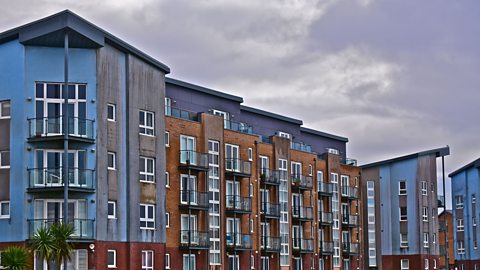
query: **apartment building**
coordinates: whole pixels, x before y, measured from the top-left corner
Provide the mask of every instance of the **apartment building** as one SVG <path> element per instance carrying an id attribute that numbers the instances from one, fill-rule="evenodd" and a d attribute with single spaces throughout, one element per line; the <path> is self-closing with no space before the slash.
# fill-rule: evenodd
<path id="1" fill-rule="evenodd" d="M 440 213 L 438 218 L 439 222 L 439 241 L 440 249 L 439 270 L 447 270 L 454 269 L 455 259 L 454 255 L 454 251 L 453 244 L 454 246 L 453 227 L 453 215 L 451 210 L 445 210 Z"/>
<path id="2" fill-rule="evenodd" d="M 444 198 L 437 194 L 437 189 L 442 180 L 437 181 L 437 158 L 441 157 L 443 169 L 444 157 L 449 155 L 449 147 L 429 150 L 368 164 L 361 166 L 361 190 L 365 194 L 362 198 L 364 224 L 363 229 L 363 248 L 364 252 L 363 269 L 392 269 L 396 270 L 419 269 L 439 269 L 439 261 L 440 249 L 438 240 L 439 234 L 438 209 L 444 207 Z"/>
<path id="3" fill-rule="evenodd" d="M 453 234 L 454 242 L 449 244 L 454 246 L 455 267 L 460 270 L 475 269 L 480 269 L 480 252 L 478 248 L 478 233 L 477 224 L 480 212 L 476 205 L 476 197 L 480 192 L 480 158 L 449 174 L 452 185 L 452 204 Z"/>
<path id="4" fill-rule="evenodd" d="M 76 230 L 71 240 L 76 248 L 68 269 L 163 269 L 165 244 L 165 177 L 164 114 L 165 74 L 169 72 L 169 68 L 105 31 L 69 11 L 65 11 L 0 34 L 0 223 L 0 250 L 10 245 L 24 245 L 38 228 L 63 221 L 66 216 Z M 46 263 L 33 255 L 32 265 L 35 270 L 46 269 Z"/>

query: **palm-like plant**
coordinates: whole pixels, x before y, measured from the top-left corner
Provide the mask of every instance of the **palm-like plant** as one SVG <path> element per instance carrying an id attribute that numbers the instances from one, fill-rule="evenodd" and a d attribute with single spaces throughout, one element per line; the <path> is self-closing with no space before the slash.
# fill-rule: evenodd
<path id="1" fill-rule="evenodd" d="M 26 270 L 29 265 L 28 260 L 29 262 L 29 254 L 27 250 L 28 249 L 23 248 L 23 247 L 11 246 L 2 252 L 1 257 L 1 266 L 5 267 L 5 269 L 14 270 Z"/>
<path id="2" fill-rule="evenodd" d="M 57 245 L 53 237 L 50 227 L 41 227 L 36 231 L 31 240 L 31 246 L 32 250 L 36 253 L 37 257 L 46 261 L 47 265 L 47 270 L 51 270 L 51 263 L 54 256 L 56 248 L 57 250 Z"/>
<path id="3" fill-rule="evenodd" d="M 71 260 L 74 247 L 72 243 L 68 241 L 70 237 L 74 234 L 75 231 L 73 225 L 63 223 L 59 223 L 49 227 L 55 241 L 57 247 L 54 254 L 54 258 L 57 263 L 57 269 L 60 270 L 61 263 L 66 263 Z"/>

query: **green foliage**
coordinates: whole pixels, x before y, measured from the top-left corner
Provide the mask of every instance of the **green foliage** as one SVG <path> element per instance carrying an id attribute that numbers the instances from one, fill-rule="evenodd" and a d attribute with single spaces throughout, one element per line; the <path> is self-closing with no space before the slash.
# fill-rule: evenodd
<path id="1" fill-rule="evenodd" d="M 22 247 L 15 246 L 11 246 L 2 252 L 1 257 L 1 266 L 5 267 L 6 269 L 13 270 L 24 270 L 28 268 L 29 264 L 29 254 L 28 250 Z"/>

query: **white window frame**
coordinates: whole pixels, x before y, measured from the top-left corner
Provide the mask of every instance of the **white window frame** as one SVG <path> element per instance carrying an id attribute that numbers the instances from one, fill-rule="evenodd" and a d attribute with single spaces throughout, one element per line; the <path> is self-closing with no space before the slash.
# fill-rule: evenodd
<path id="1" fill-rule="evenodd" d="M 169 172 L 166 171 L 165 174 L 165 186 L 166 188 L 170 188 L 170 181 Z"/>
<path id="2" fill-rule="evenodd" d="M 182 269 L 195 270 L 196 268 L 196 258 L 195 254 L 183 254 L 182 259 Z M 185 259 L 186 258 L 190 265 L 184 265 Z M 191 264 L 193 258 L 193 267 Z"/>
<path id="3" fill-rule="evenodd" d="M 313 168 L 312 164 L 309 164 L 309 176 L 313 176 Z"/>
<path id="4" fill-rule="evenodd" d="M 428 194 L 428 185 L 426 181 L 421 181 L 421 192 L 423 196 L 427 196 Z"/>
<path id="5" fill-rule="evenodd" d="M 402 210 L 401 212 L 402 207 L 399 207 L 399 221 L 403 222 L 407 222 L 408 220 L 408 210 L 406 206 L 405 208 L 407 212 L 406 213 L 406 215 L 402 216 Z"/>
<path id="6" fill-rule="evenodd" d="M 151 137 L 155 136 L 155 113 L 150 111 L 143 110 L 139 110 L 139 128 L 145 130 L 145 132 L 141 132 L 139 129 L 139 134 L 142 135 L 147 136 L 151 136 Z M 149 126 L 147 123 L 148 116 L 146 115 L 151 115 L 152 117 L 152 126 Z M 143 117 L 144 125 L 140 124 L 140 113 L 143 113 Z M 148 134 L 150 130 L 152 134 Z"/>
<path id="7" fill-rule="evenodd" d="M 165 269 L 172 269 L 170 268 L 171 266 L 171 262 L 170 253 L 166 253 L 165 256 Z"/>
<path id="8" fill-rule="evenodd" d="M 408 246 L 408 234 L 406 233 L 400 233 L 400 248 L 408 248 L 409 244 Z M 404 241 L 403 237 L 401 236 L 406 235 L 406 241 Z"/>
<path id="9" fill-rule="evenodd" d="M 429 234 L 425 232 L 423 234 L 423 246 L 424 248 L 428 248 L 429 246 Z"/>
<path id="10" fill-rule="evenodd" d="M 142 270 L 153 270 L 154 268 L 154 252 L 151 250 L 142 250 Z M 149 254 L 151 258 L 151 265 L 148 265 L 148 261 L 147 260 Z M 144 258 L 145 255 L 145 260 Z M 143 264 L 146 263 L 145 265 Z"/>
<path id="11" fill-rule="evenodd" d="M 429 260 L 428 259 L 424 259 L 424 268 L 425 270 L 429 270 Z"/>
<path id="12" fill-rule="evenodd" d="M 253 149 L 252 148 L 248 148 L 248 159 L 249 161 L 253 161 Z"/>
<path id="13" fill-rule="evenodd" d="M 424 222 L 428 222 L 428 209 L 427 207 L 423 207 L 422 221 Z"/>
<path id="14" fill-rule="evenodd" d="M 435 244 L 437 240 L 436 237 L 436 233 L 433 233 L 432 236 L 432 243 L 434 243 Z"/>
<path id="15" fill-rule="evenodd" d="M 464 219 L 457 219 L 456 221 L 457 231 L 464 231 Z"/>
<path id="16" fill-rule="evenodd" d="M 170 147 L 170 135 L 169 131 L 165 131 L 165 147 Z"/>
<path id="17" fill-rule="evenodd" d="M 252 217 L 251 219 L 250 217 L 249 222 L 250 233 L 254 233 L 254 221 Z"/>
<path id="18" fill-rule="evenodd" d="M 114 152 L 109 152 L 111 151 L 107 152 L 107 169 L 110 170 L 116 170 L 116 153 Z M 110 156 L 113 156 L 112 161 L 113 159 L 113 167 L 110 166 L 110 164 L 108 164 L 110 159 Z"/>
<path id="19" fill-rule="evenodd" d="M 145 216 L 144 218 L 140 217 L 139 220 L 140 218 L 140 229 L 147 230 L 155 230 L 155 205 L 153 204 L 140 204 L 140 214 L 142 212 L 141 209 L 143 206 L 144 208 L 144 212 Z M 153 212 L 152 210 L 153 216 L 154 217 L 150 217 L 148 216 L 149 208 L 152 208 L 153 206 Z M 153 222 L 153 226 L 151 227 L 147 226 L 149 222 Z M 144 222 L 145 222 L 145 226 L 142 226 L 141 223 Z"/>
<path id="20" fill-rule="evenodd" d="M 8 100 L 4 100 L 6 101 L 0 101 L 0 119 L 10 119 L 11 117 L 11 102 Z M 7 104 L 7 102 L 10 106 L 10 114 L 8 115 L 4 115 L 2 110 L 3 106 L 3 104 Z"/>
<path id="21" fill-rule="evenodd" d="M 409 260 L 407 259 L 401 259 L 400 265 L 401 263 L 400 268 L 402 270 L 409 270 Z M 404 261 L 406 264 L 406 266 L 404 266 Z"/>
<path id="22" fill-rule="evenodd" d="M 145 171 L 142 171 L 140 170 L 141 166 L 139 166 L 139 178 L 144 178 L 139 180 L 140 182 L 149 183 L 155 183 L 155 159 L 153 158 L 148 157 L 140 156 L 140 163 L 142 163 L 143 161 L 144 165 Z M 152 170 L 154 171 L 150 172 L 148 170 L 148 162 L 150 161 L 154 162 L 153 163 Z M 148 180 L 149 175 L 150 176 L 154 179 L 152 180 Z"/>
<path id="23" fill-rule="evenodd" d="M 168 212 L 166 212 L 166 218 L 165 225 L 166 223 L 166 228 L 169 228 L 170 226 L 170 213 Z"/>
<path id="24" fill-rule="evenodd" d="M 116 250 L 110 250 L 110 248 L 107 252 L 107 268 L 117 268 L 116 255 Z M 109 253 L 113 253 L 113 264 L 110 264 L 109 260 L 108 262 L 109 257 Z"/>
<path id="25" fill-rule="evenodd" d="M 10 201 L 0 201 L 0 219 L 6 219 L 10 218 L 10 214 L 11 210 Z M 7 204 L 8 206 L 8 214 L 2 213 L 1 210 L 2 209 L 4 204 Z"/>
<path id="26" fill-rule="evenodd" d="M 399 190 L 398 194 L 401 195 L 407 195 L 407 181 L 405 180 L 400 180 L 398 183 L 398 190 Z M 401 187 L 401 183 L 405 183 L 405 187 L 403 190 Z"/>
<path id="27" fill-rule="evenodd" d="M 108 103 L 107 106 L 107 121 L 114 122 L 116 122 L 116 105 L 111 103 Z M 112 108 L 113 114 L 113 118 L 109 118 L 109 109 Z"/>
<path id="28" fill-rule="evenodd" d="M 457 241 L 457 252 L 460 256 L 461 255 L 465 254 L 465 246 L 463 241 Z"/>
<path id="29" fill-rule="evenodd" d="M 0 151 L 0 169 L 9 169 L 11 165 L 11 158 L 10 151 Z M 4 153 L 8 153 L 9 157 L 9 161 L 8 165 L 2 165 L 3 161 L 2 159 L 3 159 L 2 157 Z"/>
<path id="30" fill-rule="evenodd" d="M 433 259 L 433 269 L 437 269 L 437 263 L 436 259 Z"/>
<path id="31" fill-rule="evenodd" d="M 277 136 L 284 138 L 291 139 L 291 134 L 287 133 L 288 132 L 277 131 Z"/>
<path id="32" fill-rule="evenodd" d="M 455 196 L 456 205 L 456 209 L 463 209 L 464 207 L 464 203 L 463 196 Z"/>
<path id="33" fill-rule="evenodd" d="M 108 210 L 109 208 L 108 206 L 107 208 L 107 213 L 108 217 L 106 218 L 111 219 L 116 219 L 116 202 L 114 201 L 108 201 L 107 206 L 112 205 L 113 205 L 113 215 L 110 214 Z"/>
<path id="34" fill-rule="evenodd" d="M 255 269 L 255 259 L 254 255 L 251 255 L 250 258 L 250 269 Z"/>

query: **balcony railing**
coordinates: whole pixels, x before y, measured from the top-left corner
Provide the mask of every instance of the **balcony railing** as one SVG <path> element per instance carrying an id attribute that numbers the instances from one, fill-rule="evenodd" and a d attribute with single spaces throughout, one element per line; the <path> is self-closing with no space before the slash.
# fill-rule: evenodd
<path id="1" fill-rule="evenodd" d="M 357 160 L 352 158 L 347 158 L 343 160 L 342 159 L 342 163 L 346 165 L 355 166 L 357 166 Z"/>
<path id="2" fill-rule="evenodd" d="M 208 232 L 204 232 L 192 230 L 182 230 L 180 233 L 180 242 L 181 248 L 192 249 L 209 249 L 210 241 Z"/>
<path id="3" fill-rule="evenodd" d="M 263 213 L 266 218 L 271 218 L 276 219 L 280 218 L 280 205 L 278 204 L 274 204 L 265 202 L 261 202 L 261 213 Z"/>
<path id="4" fill-rule="evenodd" d="M 225 237 L 226 241 L 227 248 L 231 248 L 239 250 L 244 250 L 251 249 L 252 247 L 252 235 L 248 234 L 234 233 L 228 233 L 227 231 L 226 238 Z"/>
<path id="5" fill-rule="evenodd" d="M 300 151 L 312 153 L 312 149 L 311 145 L 306 144 L 299 142 L 295 142 L 291 141 L 290 146 L 291 149 L 298 150 Z"/>
<path id="6" fill-rule="evenodd" d="M 342 197 L 350 199 L 358 199 L 358 188 L 353 187 L 349 186 L 342 186 L 341 189 L 341 193 Z"/>
<path id="7" fill-rule="evenodd" d="M 320 250 L 320 253 L 324 255 L 329 254 L 333 254 L 334 248 L 334 243 L 332 242 L 325 241 L 321 241 L 319 246 Z"/>
<path id="8" fill-rule="evenodd" d="M 224 128 L 230 130 L 248 134 L 253 134 L 253 127 L 245 123 L 232 121 L 230 120 L 224 120 Z"/>
<path id="9" fill-rule="evenodd" d="M 180 193 L 180 206 L 192 209 L 204 210 L 208 210 L 209 208 L 209 202 L 208 193 L 204 192 L 193 191 L 189 191 L 181 190 Z"/>
<path id="10" fill-rule="evenodd" d="M 205 171 L 209 169 L 209 165 L 208 154 L 196 152 L 197 151 L 185 150 L 180 150 L 180 163 L 179 167 L 181 168 L 197 170 Z"/>
<path id="11" fill-rule="evenodd" d="M 78 219 L 76 218 L 72 220 L 67 223 L 72 225 L 74 229 L 74 233 L 71 237 L 72 240 L 90 240 L 94 239 L 94 220 L 84 219 Z M 34 219 L 28 220 L 29 232 L 29 236 L 31 237 L 41 228 L 47 228 L 54 224 L 62 223 L 64 219 Z"/>
<path id="12" fill-rule="evenodd" d="M 90 141 L 94 140 L 94 120 L 85 119 L 74 117 L 69 117 L 68 122 L 68 129 L 64 128 L 63 117 L 59 116 L 60 117 L 52 117 L 36 118 L 28 119 L 29 129 L 29 139 L 33 140 L 37 140 L 50 139 L 54 137 L 62 137 L 67 131 L 70 138 L 75 138 Z"/>
<path id="13" fill-rule="evenodd" d="M 295 174 L 292 174 L 291 177 L 292 187 L 295 187 L 301 189 L 312 189 L 313 185 L 312 177 L 311 176 L 307 176 Z"/>
<path id="14" fill-rule="evenodd" d="M 277 170 L 261 169 L 260 174 L 260 179 L 262 184 L 275 185 L 279 185 L 280 183 L 280 176 L 281 172 Z"/>
<path id="15" fill-rule="evenodd" d="M 440 208 L 444 208 L 445 206 L 445 196 L 439 195 L 438 194 L 437 198 L 438 203 L 437 204 L 438 206 L 436 207 Z"/>
<path id="16" fill-rule="evenodd" d="M 333 214 L 330 212 L 319 211 L 318 214 L 319 219 L 319 223 L 322 225 L 329 225 L 333 224 Z"/>
<path id="17" fill-rule="evenodd" d="M 332 183 L 323 182 L 319 182 L 318 185 L 318 191 L 320 195 L 327 196 L 332 196 L 334 187 Z"/>
<path id="18" fill-rule="evenodd" d="M 236 195 L 226 195 L 226 210 L 228 211 L 240 213 L 250 213 L 252 210 L 252 199 L 249 197 L 243 197 Z"/>
<path id="19" fill-rule="evenodd" d="M 342 215 L 342 225 L 344 225 L 348 227 L 354 227 L 359 226 L 359 216 L 357 215 Z"/>
<path id="20" fill-rule="evenodd" d="M 261 239 L 261 247 L 262 251 L 269 252 L 280 252 L 281 250 L 281 239 L 280 237 L 276 237 L 264 236 L 262 234 Z"/>
<path id="21" fill-rule="evenodd" d="M 292 218 L 294 219 L 308 221 L 313 220 L 313 208 L 311 207 L 301 207 L 293 206 L 292 209 Z"/>
<path id="22" fill-rule="evenodd" d="M 198 122 L 199 120 L 198 113 L 194 112 L 192 112 L 169 106 L 165 106 L 165 115 L 181 119 Z"/>
<path id="23" fill-rule="evenodd" d="M 358 243 L 344 242 L 342 246 L 342 252 L 348 255 L 359 255 L 360 250 L 359 245 Z"/>
<path id="24" fill-rule="evenodd" d="M 28 169 L 29 175 L 29 191 L 42 190 L 51 191 L 55 189 L 62 189 L 64 185 L 64 169 L 61 167 L 57 168 L 38 168 Z M 69 187 L 74 191 L 78 191 L 93 192 L 95 188 L 95 174 L 94 170 L 74 168 L 69 168 L 68 171 Z"/>
<path id="25" fill-rule="evenodd" d="M 302 253 L 306 253 L 313 252 L 314 248 L 314 243 L 313 239 L 293 238 L 292 241 L 292 247 L 293 251 L 296 251 Z"/>
<path id="26" fill-rule="evenodd" d="M 252 162 L 239 159 L 232 158 L 229 158 L 225 159 L 225 166 L 226 174 L 229 174 L 239 176 L 250 176 L 251 174 L 251 163 Z"/>

